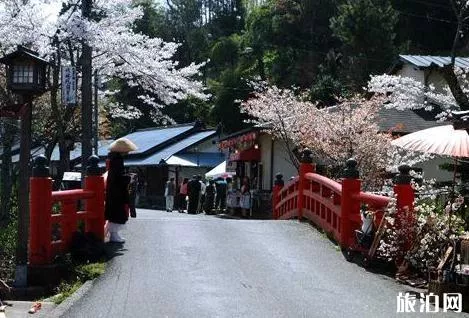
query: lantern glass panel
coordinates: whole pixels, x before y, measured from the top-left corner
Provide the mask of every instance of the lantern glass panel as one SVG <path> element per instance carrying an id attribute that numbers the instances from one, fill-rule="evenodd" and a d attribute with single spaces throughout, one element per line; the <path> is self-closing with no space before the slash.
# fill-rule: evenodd
<path id="1" fill-rule="evenodd" d="M 13 71 L 12 83 L 15 84 L 33 84 L 34 82 L 34 66 L 32 65 L 25 64 L 19 65 L 12 65 Z"/>

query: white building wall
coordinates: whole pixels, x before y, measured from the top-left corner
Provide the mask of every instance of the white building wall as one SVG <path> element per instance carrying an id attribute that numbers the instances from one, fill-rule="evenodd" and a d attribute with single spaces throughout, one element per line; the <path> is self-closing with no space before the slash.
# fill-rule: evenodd
<path id="1" fill-rule="evenodd" d="M 271 158 L 272 150 L 272 139 L 270 135 L 264 133 L 259 136 L 258 140 L 261 153 L 262 166 L 263 172 L 262 184 L 264 189 L 271 189 L 271 181 L 273 177 L 271 174 L 271 167 L 272 167 L 271 163 L 272 157 Z"/>
<path id="2" fill-rule="evenodd" d="M 263 169 L 263 190 L 271 190 L 276 173 L 281 173 L 284 177 L 284 181 L 288 181 L 293 176 L 297 176 L 298 172 L 295 166 L 290 161 L 284 142 L 280 140 L 275 140 L 272 142 L 272 136 L 266 133 L 262 133 L 258 139 L 261 152 L 261 157 Z M 273 144 L 273 158 L 272 155 L 272 146 Z"/>
<path id="3" fill-rule="evenodd" d="M 274 151 L 273 178 L 277 173 L 281 173 L 285 182 L 289 181 L 290 178 L 298 175 L 298 171 L 291 161 L 290 161 L 286 146 L 284 142 L 279 140 L 274 140 Z"/>
<path id="4" fill-rule="evenodd" d="M 422 83 L 425 83 L 425 75 L 424 71 L 414 67 L 414 66 L 408 64 L 404 64 L 400 70 L 398 70 L 396 75 L 399 75 L 403 77 L 409 77 L 414 79 Z"/>

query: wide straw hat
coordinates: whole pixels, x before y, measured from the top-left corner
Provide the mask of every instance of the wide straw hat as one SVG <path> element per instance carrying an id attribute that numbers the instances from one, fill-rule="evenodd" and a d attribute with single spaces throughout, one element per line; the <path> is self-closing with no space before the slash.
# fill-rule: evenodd
<path id="1" fill-rule="evenodd" d="M 120 138 L 111 143 L 111 144 L 108 149 L 111 152 L 126 153 L 137 150 L 137 147 L 133 142 L 126 138 Z"/>

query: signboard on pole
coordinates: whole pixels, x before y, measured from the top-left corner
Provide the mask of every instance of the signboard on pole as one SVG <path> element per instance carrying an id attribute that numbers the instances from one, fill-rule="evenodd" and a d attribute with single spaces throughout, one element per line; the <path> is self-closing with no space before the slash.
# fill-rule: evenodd
<path id="1" fill-rule="evenodd" d="M 62 85 L 62 103 L 65 105 L 73 106 L 77 104 L 77 90 L 76 71 L 75 67 L 67 66 L 63 66 L 61 71 Z"/>

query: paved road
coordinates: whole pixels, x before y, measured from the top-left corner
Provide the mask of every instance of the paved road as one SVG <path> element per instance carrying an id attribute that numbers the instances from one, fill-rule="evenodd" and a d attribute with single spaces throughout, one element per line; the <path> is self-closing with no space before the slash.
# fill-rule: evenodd
<path id="1" fill-rule="evenodd" d="M 169 213 L 158 211 L 140 210 L 137 219 L 132 219 L 124 233 L 128 240 L 122 248 L 116 250 L 117 255 L 110 261 L 105 274 L 98 279 L 88 293 L 73 305 L 62 317 L 192 317 L 321 317 L 412 317 L 407 314 L 396 314 L 396 296 L 407 288 L 386 277 L 371 273 L 356 265 L 345 261 L 341 253 L 325 238 L 310 226 L 296 221 L 265 221 L 221 219 L 212 216 Z M 468 317 L 469 315 L 452 313 L 439 313 L 435 317 Z M 421 315 L 432 318 L 431 314 Z"/>

